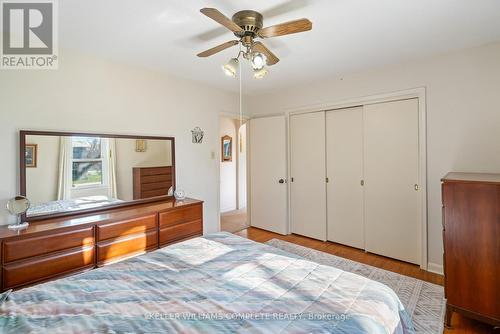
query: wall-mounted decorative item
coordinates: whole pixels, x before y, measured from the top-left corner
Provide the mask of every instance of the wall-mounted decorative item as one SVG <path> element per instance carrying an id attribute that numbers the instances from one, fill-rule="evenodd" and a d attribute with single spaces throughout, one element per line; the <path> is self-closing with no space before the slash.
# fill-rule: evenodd
<path id="1" fill-rule="evenodd" d="M 26 167 L 32 168 L 36 168 L 37 166 L 37 144 L 26 144 L 25 147 L 25 163 Z"/>
<path id="2" fill-rule="evenodd" d="M 200 127 L 195 127 L 192 131 L 191 129 L 192 135 L 192 142 L 195 143 L 202 143 L 204 135 L 204 133 L 201 129 Z"/>
<path id="3" fill-rule="evenodd" d="M 221 138 L 221 158 L 222 162 L 228 162 L 232 161 L 232 137 L 231 137 L 227 135 Z"/>
<path id="4" fill-rule="evenodd" d="M 139 139 L 137 140 L 136 141 L 136 152 L 146 152 L 147 150 L 147 141 L 144 139 Z"/>

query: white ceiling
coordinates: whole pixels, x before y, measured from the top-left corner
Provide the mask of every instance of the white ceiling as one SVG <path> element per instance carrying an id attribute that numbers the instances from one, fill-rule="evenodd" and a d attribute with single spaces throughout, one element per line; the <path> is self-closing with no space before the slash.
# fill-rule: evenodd
<path id="1" fill-rule="evenodd" d="M 68 48 L 150 68 L 212 85 L 225 90 L 238 90 L 238 81 L 223 75 L 219 66 L 236 54 L 237 46 L 209 58 L 197 58 L 196 54 L 211 47 L 234 38 L 231 32 L 225 30 L 199 12 L 202 7 L 216 7 L 229 18 L 238 10 L 251 9 L 264 13 L 264 27 L 305 16 L 313 22 L 313 31 L 268 39 L 264 42 L 282 60 L 270 69 L 270 73 L 262 80 L 253 79 L 248 69 L 244 74 L 244 90 L 246 94 L 254 94 L 280 86 L 303 84 L 322 78 L 398 62 L 453 50 L 471 47 L 500 40 L 500 0 L 255 0 L 212 1 L 190 0 L 61 0 L 59 4 L 59 23 L 60 49 Z"/>

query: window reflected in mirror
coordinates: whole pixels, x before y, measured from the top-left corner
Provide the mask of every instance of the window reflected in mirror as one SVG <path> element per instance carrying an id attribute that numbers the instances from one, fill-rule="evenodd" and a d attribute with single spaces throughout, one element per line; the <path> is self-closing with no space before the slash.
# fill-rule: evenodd
<path id="1" fill-rule="evenodd" d="M 28 134 L 25 138 L 26 150 L 37 145 L 37 167 L 25 168 L 26 197 L 30 199 L 32 205 L 26 216 L 31 217 L 83 210 L 124 203 L 135 200 L 171 195 L 175 184 L 175 174 L 173 162 L 173 140 L 166 139 L 114 138 L 87 136 L 67 136 Z M 32 155 L 26 154 L 25 166 L 27 167 Z"/>

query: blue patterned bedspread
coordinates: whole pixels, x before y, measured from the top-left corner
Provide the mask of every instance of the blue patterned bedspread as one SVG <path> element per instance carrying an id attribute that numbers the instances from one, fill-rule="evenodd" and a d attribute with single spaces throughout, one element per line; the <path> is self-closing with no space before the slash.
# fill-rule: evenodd
<path id="1" fill-rule="evenodd" d="M 99 269 L 14 292 L 0 308 L 0 333 L 236 333 L 371 333 L 414 333 L 411 322 L 396 294 L 385 285 L 335 268 L 318 264 L 289 253 L 227 233 L 217 233 L 190 240 Z"/>

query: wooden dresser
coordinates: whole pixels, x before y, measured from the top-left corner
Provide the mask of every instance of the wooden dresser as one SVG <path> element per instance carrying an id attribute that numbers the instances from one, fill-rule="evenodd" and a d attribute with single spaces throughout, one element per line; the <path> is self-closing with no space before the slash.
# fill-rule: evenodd
<path id="1" fill-rule="evenodd" d="M 192 199 L 182 201 L 168 200 L 103 211 L 97 214 L 77 215 L 62 218 L 39 221 L 30 224 L 29 228 L 18 233 L 10 230 L 5 226 L 0 226 L 1 291 L 13 288 L 18 288 L 88 270 L 126 258 L 145 253 L 176 242 L 203 235 L 203 202 Z"/>
<path id="2" fill-rule="evenodd" d="M 174 168 L 170 166 L 163 166 L 161 167 L 137 167 L 133 168 L 133 200 L 155 197 L 158 196 L 166 196 L 175 179 Z"/>
<path id="3" fill-rule="evenodd" d="M 446 325 L 450 327 L 452 312 L 460 312 L 466 316 L 498 326 L 500 322 L 500 174 L 449 173 L 442 180 L 443 220 L 444 258 L 445 286 L 445 296 L 447 300 L 446 319 Z"/>

